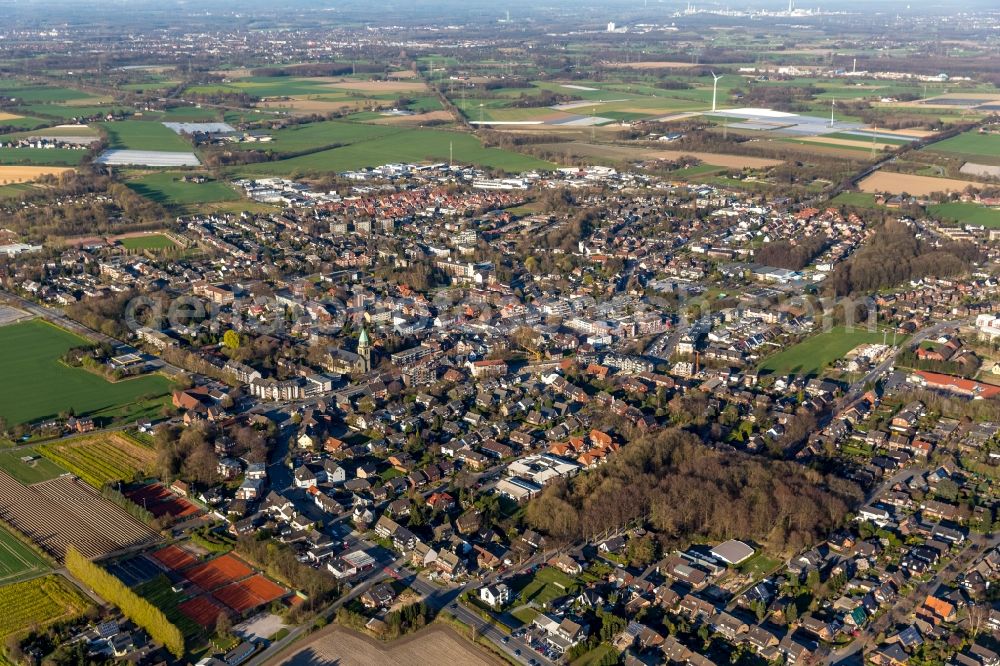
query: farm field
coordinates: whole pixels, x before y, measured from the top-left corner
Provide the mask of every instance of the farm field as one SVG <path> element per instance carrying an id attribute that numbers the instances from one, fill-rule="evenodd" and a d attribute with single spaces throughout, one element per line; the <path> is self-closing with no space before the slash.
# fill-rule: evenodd
<path id="1" fill-rule="evenodd" d="M 38 118 L 6 113 L 0 113 L 0 127 L 17 129 L 22 130 L 28 130 L 45 125 L 46 121 Z"/>
<path id="2" fill-rule="evenodd" d="M 80 119 L 103 116 L 109 113 L 127 112 L 131 110 L 127 107 L 97 104 L 99 99 L 95 98 L 87 101 L 95 104 L 84 106 L 76 104 L 38 103 L 25 105 L 19 109 L 26 114 L 65 122 L 74 119 Z"/>
<path id="3" fill-rule="evenodd" d="M 928 210 L 932 215 L 944 221 L 949 221 L 964 224 L 981 225 L 987 228 L 1000 228 L 1000 210 L 972 203 L 956 202 L 931 205 Z"/>
<path id="4" fill-rule="evenodd" d="M 57 176 L 68 171 L 72 171 L 71 167 L 45 166 L 24 166 L 0 165 L 0 185 L 12 185 L 34 181 L 45 175 L 52 175 Z"/>
<path id="5" fill-rule="evenodd" d="M 156 533 L 136 521 L 121 508 L 102 497 L 82 482 L 70 476 L 63 476 L 29 486 L 20 483 L 4 472 L 0 470 L 0 517 L 12 527 L 29 538 L 46 552 L 61 561 L 71 543 L 86 557 L 95 558 L 121 549 L 146 543 L 158 538 Z"/>
<path id="6" fill-rule="evenodd" d="M 18 104 L 47 103 L 57 103 L 88 99 L 93 97 L 87 93 L 75 89 L 40 85 L 25 85 L 21 84 L 9 85 L 5 82 L 0 84 L 0 97 L 7 97 L 14 98 Z"/>
<path id="7" fill-rule="evenodd" d="M 191 144 L 159 122 L 128 120 L 127 121 L 107 122 L 99 124 L 107 134 L 110 148 L 115 149 L 173 152 L 191 152 Z"/>
<path id="8" fill-rule="evenodd" d="M 276 131 L 272 135 L 272 142 L 244 144 L 239 148 L 249 150 L 265 150 L 280 153 L 291 153 L 329 146 L 350 144 L 365 140 L 387 136 L 399 131 L 393 129 L 358 123 L 333 121 L 325 121 L 294 126 Z"/>
<path id="9" fill-rule="evenodd" d="M 27 194 L 38 192 L 40 189 L 29 183 L 13 183 L 15 184 L 4 185 L 0 185 L 0 199 L 6 199 L 19 198 Z"/>
<path id="10" fill-rule="evenodd" d="M 877 171 L 858 183 L 861 191 L 871 193 L 883 192 L 893 194 L 901 194 L 905 193 L 914 196 L 925 196 L 935 192 L 956 191 L 963 191 L 966 187 L 982 185 L 973 181 L 895 173 L 883 171 Z"/>
<path id="11" fill-rule="evenodd" d="M 11 134 L 4 135 L 4 139 L 16 139 L 36 137 L 90 137 L 96 139 L 100 138 L 99 132 L 87 125 L 73 124 L 67 124 L 30 131 L 19 132 Z"/>
<path id="12" fill-rule="evenodd" d="M 884 335 L 878 331 L 870 331 L 860 328 L 849 330 L 843 327 L 836 328 L 813 336 L 764 360 L 758 368 L 762 371 L 775 374 L 792 374 L 810 376 L 820 376 L 829 364 L 842 357 L 856 346 L 866 343 L 881 343 Z"/>
<path id="13" fill-rule="evenodd" d="M 751 168 L 760 169 L 780 165 L 781 160 L 745 156 L 670 150 L 612 144 L 596 144 L 581 142 L 569 142 L 550 144 L 537 144 L 541 147 L 549 148 L 557 152 L 565 152 L 568 160 L 581 157 L 596 157 L 615 161 L 662 160 L 677 160 L 685 156 L 692 156 L 709 165 L 726 168 Z"/>
<path id="14" fill-rule="evenodd" d="M 439 666 L 443 664 L 461 664 L 465 666 L 497 666 L 506 662 L 476 647 L 453 630 L 442 626 L 432 626 L 392 642 L 385 643 L 339 626 L 332 626 L 327 629 L 316 633 L 298 644 L 294 652 L 280 662 L 285 666 L 305 666 L 318 663 L 333 664 L 340 666 L 365 666 L 395 664 L 406 664 L 410 666 Z"/>
<path id="15" fill-rule="evenodd" d="M 191 204 L 210 203 L 239 200 L 240 196 L 231 186 L 224 182 L 210 180 L 203 183 L 185 182 L 180 178 L 184 175 L 175 171 L 150 174 L 127 182 L 126 185 L 135 192 L 163 205 L 174 206 L 182 206 Z M 160 249 L 169 245 L 165 245 L 153 249 Z M 124 241 L 125 247 L 131 247 Z"/>
<path id="16" fill-rule="evenodd" d="M 936 152 L 950 153 L 975 157 L 977 162 L 982 162 L 985 157 L 987 162 L 1000 164 L 1000 134 L 980 134 L 975 131 L 971 131 L 930 145 L 925 150 Z"/>
<path id="17" fill-rule="evenodd" d="M 41 455 L 35 447 L 12 450 L 0 450 L 0 469 L 10 475 L 21 483 L 32 484 L 54 478 L 67 471 L 49 459 Z M 31 458 L 31 461 L 22 461 L 22 458 Z"/>
<path id="18" fill-rule="evenodd" d="M 0 524 L 0 586 L 9 584 L 25 578 L 32 577 L 49 569 L 48 564 L 37 554 L 24 544 L 12 533 Z"/>
<path id="19" fill-rule="evenodd" d="M 246 165 L 235 171 L 242 175 L 283 175 L 336 172 L 399 162 L 440 162 L 449 160 L 449 146 L 453 147 L 455 163 L 472 164 L 510 172 L 519 172 L 532 169 L 551 169 L 554 165 L 532 157 L 495 148 L 484 148 L 478 138 L 470 134 L 438 130 L 406 129 L 378 138 L 358 142 L 342 147 L 279 161 Z"/>
<path id="20" fill-rule="evenodd" d="M 53 443 L 39 445 L 37 449 L 41 454 L 79 477 L 94 487 L 98 489 L 109 483 L 117 481 L 129 481 L 138 475 L 144 476 L 151 471 L 155 461 L 155 454 L 153 450 L 140 445 L 117 433 L 104 433 L 96 435 L 71 439 Z"/>
<path id="21" fill-rule="evenodd" d="M 90 604 L 81 594 L 60 576 L 51 575 L 41 579 L 12 584 L 0 588 L 0 637 L 5 637 L 31 626 L 44 627 L 57 621 L 71 618 L 83 613 Z"/>
<path id="22" fill-rule="evenodd" d="M 0 387 L 0 414 L 11 424 L 25 423 L 52 417 L 72 408 L 77 415 L 95 416 L 99 419 L 126 419 L 144 415 L 159 408 L 169 388 L 169 381 L 161 375 L 152 375 L 111 383 L 102 377 L 83 369 L 70 367 L 61 362 L 60 358 L 67 349 L 87 343 L 84 339 L 42 321 L 32 320 L 0 328 L 0 365 L 9 376 L 21 378 L 18 382 L 8 382 Z"/>
<path id="23" fill-rule="evenodd" d="M 78 165 L 86 155 L 88 151 L 60 148 L 47 149 L 43 148 L 22 148 L 2 147 L 0 151 L 0 165 L 51 165 L 74 166 Z"/>

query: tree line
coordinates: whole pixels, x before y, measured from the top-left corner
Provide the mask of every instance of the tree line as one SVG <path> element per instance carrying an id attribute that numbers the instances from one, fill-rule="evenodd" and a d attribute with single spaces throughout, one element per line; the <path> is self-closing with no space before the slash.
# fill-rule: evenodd
<path id="1" fill-rule="evenodd" d="M 71 574 L 101 597 L 117 606 L 128 618 L 147 632 L 153 640 L 164 645 L 167 650 L 178 659 L 184 655 L 184 640 L 181 631 L 169 621 L 163 612 L 148 601 L 139 596 L 120 580 L 83 556 L 74 546 L 70 545 L 66 552 L 65 565 Z"/>

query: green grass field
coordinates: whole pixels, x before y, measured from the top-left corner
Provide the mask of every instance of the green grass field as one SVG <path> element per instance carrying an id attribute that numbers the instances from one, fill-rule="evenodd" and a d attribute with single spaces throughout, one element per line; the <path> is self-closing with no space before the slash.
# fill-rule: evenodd
<path id="1" fill-rule="evenodd" d="M 160 250 L 174 248 L 178 246 L 168 237 L 161 234 L 153 234 L 148 235 L 119 239 L 120 244 L 127 249 L 152 250 Z"/>
<path id="2" fill-rule="evenodd" d="M 995 160 L 1000 158 L 1000 134 L 980 134 L 976 131 L 970 131 L 934 144 L 928 147 L 928 151 L 950 153 L 964 155 L 973 158 L 991 158 Z"/>
<path id="3" fill-rule="evenodd" d="M 12 118 L 0 119 L 0 127 L 6 128 L 8 127 L 18 129 L 28 130 L 39 127 L 44 126 L 47 122 L 41 119 L 28 116 L 18 116 L 20 117 Z"/>
<path id="4" fill-rule="evenodd" d="M 127 107 L 96 104 L 87 106 L 54 104 L 50 103 L 36 103 L 19 108 L 18 113 L 56 119 L 63 123 L 73 118 L 87 118 L 103 116 L 109 113 L 127 113 L 132 110 Z"/>
<path id="5" fill-rule="evenodd" d="M 9 199 L 20 198 L 28 194 L 39 192 L 41 190 L 30 183 L 13 183 L 15 184 L 0 185 L 0 199 Z"/>
<path id="6" fill-rule="evenodd" d="M 125 183 L 130 189 L 160 204 L 170 206 L 182 206 L 191 204 L 210 203 L 240 200 L 240 195 L 225 182 L 211 181 L 201 183 L 185 182 L 181 179 L 183 174 L 175 172 L 164 172 L 147 175 Z M 141 241 L 140 237 L 126 240 Z M 123 239 L 123 245 L 129 246 Z"/>
<path id="7" fill-rule="evenodd" d="M 987 228 L 1000 228 L 1000 210 L 995 209 L 972 203 L 958 202 L 951 202 L 929 206 L 929 213 L 943 221 L 955 222 L 961 224 L 982 225 Z"/>
<path id="8" fill-rule="evenodd" d="M 0 328 L 0 365 L 7 380 L 0 384 L 0 414 L 11 424 L 25 423 L 55 416 L 72 407 L 77 415 L 89 415 L 101 419 L 128 419 L 151 415 L 161 408 L 170 383 L 163 376 L 153 375 L 112 383 L 87 370 L 66 366 L 59 359 L 66 350 L 87 343 L 84 339 L 42 321 L 33 320 Z"/>
<path id="9" fill-rule="evenodd" d="M 534 169 L 552 169 L 554 165 L 529 156 L 494 148 L 484 148 L 477 137 L 470 134 L 438 130 L 408 129 L 374 139 L 359 141 L 347 146 L 284 160 L 247 165 L 235 171 L 242 175 L 290 175 L 337 172 L 398 162 L 435 162 L 449 160 L 449 146 L 453 146 L 455 163 L 470 164 L 511 172 L 518 172 Z"/>
<path id="10" fill-rule="evenodd" d="M 525 604 L 529 602 L 533 602 L 539 605 L 543 605 L 552 600 L 575 591 L 579 586 L 578 581 L 574 578 L 553 567 L 547 566 L 541 568 L 532 575 L 519 577 L 512 586 L 517 595 L 517 604 Z"/>
<path id="11" fill-rule="evenodd" d="M 571 666 L 593 666 L 604 663 L 608 663 L 612 659 L 616 659 L 620 656 L 618 650 L 613 646 L 607 643 L 601 643 L 593 649 L 587 652 L 571 663 Z"/>
<path id="12" fill-rule="evenodd" d="M 0 469 L 24 484 L 29 485 L 54 478 L 68 471 L 47 458 L 41 456 L 39 452 L 32 447 L 14 450 L 0 450 Z M 27 462 L 20 459 L 28 457 L 33 459 Z"/>
<path id="13" fill-rule="evenodd" d="M 328 121 L 299 125 L 276 131 L 272 135 L 272 141 L 265 143 L 255 143 L 240 145 L 242 149 L 266 151 L 272 151 L 276 153 L 294 153 L 325 146 L 346 145 L 400 133 L 405 131 L 398 128 L 347 122 Z"/>
<path id="14" fill-rule="evenodd" d="M 42 558 L 23 543 L 11 532 L 4 526 L 0 525 L 0 586 L 16 582 L 25 578 L 34 576 L 49 569 L 48 565 Z"/>
<path id="15" fill-rule="evenodd" d="M 541 613 L 537 609 L 528 606 L 524 606 L 511 611 L 510 615 L 525 625 L 529 625 Z"/>
<path id="16" fill-rule="evenodd" d="M 123 121 L 101 123 L 108 136 L 109 148 L 120 149 L 158 151 L 192 152 L 191 144 L 159 122 L 127 120 Z"/>
<path id="17" fill-rule="evenodd" d="M 781 565 L 782 561 L 777 558 L 771 557 L 762 552 L 759 552 L 738 566 L 739 572 L 752 576 L 756 581 L 769 574 Z"/>
<path id="18" fill-rule="evenodd" d="M 20 148 L 2 147 L 0 151 L 0 165 L 16 165 L 77 166 L 88 152 L 84 150 L 80 150 L 57 148 L 50 149 L 38 148 Z"/>
<path id="19" fill-rule="evenodd" d="M 176 625 L 182 632 L 186 640 L 201 636 L 205 633 L 202 628 L 178 610 L 178 605 L 186 599 L 183 595 L 173 592 L 171 582 L 164 574 L 137 587 L 135 592 L 161 610 L 170 622 Z"/>
<path id="20" fill-rule="evenodd" d="M 0 638 L 25 631 L 34 626 L 41 628 L 57 621 L 79 616 L 91 603 L 61 576 L 52 575 L 39 579 L 11 584 L 0 588 Z"/>
<path id="21" fill-rule="evenodd" d="M 811 376 L 821 375 L 830 363 L 842 357 L 856 346 L 866 343 L 881 343 L 884 335 L 880 332 L 867 330 L 859 327 L 849 331 L 842 326 L 809 338 L 766 359 L 760 366 L 761 371 L 779 374 L 791 374 Z"/>
<path id="22" fill-rule="evenodd" d="M 0 87 L 0 97 L 10 97 L 15 99 L 17 104 L 50 103 L 58 103 L 89 98 L 91 95 L 75 89 L 50 86 L 30 86 Z"/>
<path id="23" fill-rule="evenodd" d="M 877 208 L 874 195 L 869 193 L 855 192 L 841 192 L 829 202 L 834 205 L 841 205 L 852 206 L 862 208 Z"/>

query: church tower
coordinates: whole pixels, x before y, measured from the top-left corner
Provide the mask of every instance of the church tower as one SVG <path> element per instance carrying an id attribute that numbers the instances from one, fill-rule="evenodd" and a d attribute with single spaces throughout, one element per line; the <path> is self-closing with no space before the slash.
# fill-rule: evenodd
<path id="1" fill-rule="evenodd" d="M 357 349 L 357 353 L 360 359 L 361 372 L 366 373 L 371 371 L 373 365 L 372 358 L 373 353 L 370 340 L 366 330 L 363 327 L 358 342 Z"/>

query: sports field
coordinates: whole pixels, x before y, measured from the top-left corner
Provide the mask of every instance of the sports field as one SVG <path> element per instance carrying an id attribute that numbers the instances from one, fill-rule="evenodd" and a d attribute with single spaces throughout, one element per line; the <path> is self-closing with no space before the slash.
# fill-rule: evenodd
<path id="1" fill-rule="evenodd" d="M 14 536 L 6 527 L 0 525 L 0 585 L 6 585 L 36 575 L 49 569 L 48 564 L 38 555 Z"/>
<path id="2" fill-rule="evenodd" d="M 168 237 L 162 234 L 142 234 L 144 235 L 130 236 L 118 239 L 122 246 L 128 249 L 137 249 L 162 250 L 176 247 L 176 244 Z"/>
<path id="3" fill-rule="evenodd" d="M 59 359 L 67 349 L 87 343 L 78 336 L 39 320 L 33 320 L 0 328 L 0 367 L 8 381 L 0 383 L 0 413 L 11 425 L 53 417 L 71 408 L 78 414 L 107 418 L 130 419 L 153 413 L 161 407 L 170 387 L 167 379 L 157 374 L 113 383 L 87 370 L 66 366 Z"/>
<path id="4" fill-rule="evenodd" d="M 761 371 L 778 374 L 793 374 L 801 376 L 818 376 L 832 363 L 841 358 L 855 347 L 865 343 L 881 343 L 883 339 L 883 332 L 873 331 L 860 327 L 849 330 L 843 327 L 838 327 L 809 338 L 766 359 L 759 367 Z"/>
<path id="5" fill-rule="evenodd" d="M 958 202 L 941 203 L 929 207 L 930 214 L 943 221 L 974 225 L 981 225 L 987 228 L 1000 228 L 1000 210 L 972 203 Z"/>
<path id="6" fill-rule="evenodd" d="M 182 180 L 183 174 L 175 172 L 166 172 L 147 175 L 125 183 L 130 189 L 158 203 L 165 205 L 182 205 L 240 200 L 239 194 L 225 182 L 210 181 L 202 183 L 186 182 Z M 129 246 L 123 239 L 123 245 Z"/>
<path id="7" fill-rule="evenodd" d="M 126 149 L 130 150 L 191 152 L 191 145 L 177 134 L 159 122 L 127 120 L 129 121 L 107 122 L 99 124 L 107 132 L 109 147 L 113 149 Z"/>
<path id="8" fill-rule="evenodd" d="M 450 146 L 456 163 L 483 166 L 510 172 L 518 172 L 534 169 L 553 169 L 554 165 L 529 156 L 494 148 L 484 148 L 477 137 L 470 134 L 437 130 L 405 129 L 375 139 L 359 141 L 350 145 L 281 161 L 252 164 L 239 168 L 238 173 L 250 175 L 283 175 L 336 172 L 399 162 L 448 162 Z"/>
<path id="9" fill-rule="evenodd" d="M 60 576 L 51 575 L 44 578 L 8 585 L 0 588 L 0 638 L 23 631 L 33 626 L 41 628 L 54 622 L 78 616 L 90 605 L 80 592 Z"/>

